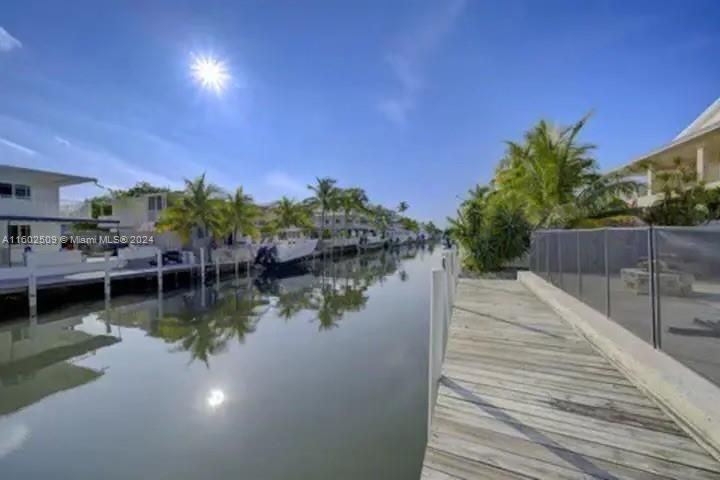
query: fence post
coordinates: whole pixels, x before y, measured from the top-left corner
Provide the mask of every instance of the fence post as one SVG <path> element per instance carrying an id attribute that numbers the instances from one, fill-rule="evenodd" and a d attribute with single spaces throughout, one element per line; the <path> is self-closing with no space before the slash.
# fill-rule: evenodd
<path id="1" fill-rule="evenodd" d="M 609 246 L 608 244 L 609 236 L 607 227 L 604 231 L 604 253 L 605 275 L 605 290 L 606 296 L 605 301 L 606 305 L 605 308 L 607 317 L 610 318 L 611 314 L 610 284 L 609 265 Z"/>
<path id="2" fill-rule="evenodd" d="M 551 281 L 550 274 L 550 264 L 549 260 L 550 244 L 550 240 L 552 233 L 548 231 L 545 235 L 545 259 L 546 275 L 546 279 L 549 283 Z"/>
<path id="3" fill-rule="evenodd" d="M 429 443 L 431 432 L 431 427 L 433 408 L 434 372 L 433 374 L 434 356 L 434 325 L 436 321 L 435 316 L 435 312 L 437 300 L 435 297 L 435 270 L 431 271 L 430 294 L 430 306 L 428 355 L 428 403 L 427 432 L 427 440 Z"/>
<path id="4" fill-rule="evenodd" d="M 163 291 L 163 272 L 162 251 L 158 248 L 156 252 L 157 272 L 158 291 Z"/>
<path id="5" fill-rule="evenodd" d="M 658 335 L 656 322 L 655 299 L 655 264 L 653 232 L 651 225 L 647 230 L 647 234 L 648 254 L 647 258 L 648 266 L 648 295 L 650 303 L 651 319 L 651 330 L 652 340 L 654 348 L 659 348 L 657 335 Z"/>
<path id="6" fill-rule="evenodd" d="M 111 289 L 110 266 L 110 252 L 106 251 L 104 254 L 104 295 L 106 300 L 110 298 L 111 294 Z"/>
<path id="7" fill-rule="evenodd" d="M 440 269 L 434 269 L 431 273 L 430 292 L 431 296 L 430 301 L 429 342 L 428 363 L 428 404 L 427 435 L 429 440 L 431 433 L 431 428 L 432 416 L 434 408 L 435 392 L 435 387 L 441 376 L 441 368 L 444 355 L 445 346 L 444 345 L 447 334 L 446 324 L 446 319 L 447 287 L 447 271 Z M 442 334 L 441 344 L 438 344 L 438 334 Z M 439 327 L 443 330 L 438 332 Z"/>
<path id="8" fill-rule="evenodd" d="M 205 282 L 205 251 L 204 247 L 200 247 L 200 266 L 201 282 L 204 286 Z"/>
<path id="9" fill-rule="evenodd" d="M 576 231 L 576 247 L 577 265 L 578 287 L 578 298 L 582 298 L 583 285 L 582 282 L 581 256 L 581 246 L 580 231 Z"/>
<path id="10" fill-rule="evenodd" d="M 557 237 L 557 249 L 558 259 L 557 263 L 558 267 L 558 285 L 561 290 L 564 290 L 563 280 L 564 280 L 563 276 L 562 257 L 562 250 L 561 239 L 565 232 L 558 232 Z"/>
<path id="11" fill-rule="evenodd" d="M 662 293 L 661 288 L 661 284 L 659 280 L 661 271 L 659 265 L 656 229 L 652 228 L 652 249 L 651 253 L 652 257 L 653 269 L 654 274 L 652 279 L 654 288 L 654 323 L 653 328 L 656 335 L 656 348 L 662 349 L 662 318 L 661 297 Z"/>

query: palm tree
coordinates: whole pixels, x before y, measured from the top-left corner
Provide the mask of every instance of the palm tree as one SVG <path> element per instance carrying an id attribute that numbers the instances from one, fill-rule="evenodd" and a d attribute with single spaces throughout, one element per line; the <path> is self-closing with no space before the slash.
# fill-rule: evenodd
<path id="1" fill-rule="evenodd" d="M 371 209 L 373 217 L 373 223 L 377 230 L 382 233 L 386 232 L 389 226 L 390 220 L 390 214 L 385 208 L 380 205 L 377 205 Z"/>
<path id="2" fill-rule="evenodd" d="M 354 212 L 363 211 L 366 209 L 368 198 L 364 190 L 360 188 L 347 188 L 349 189 L 341 190 L 339 195 L 341 207 L 344 215 L 344 223 L 347 228 L 349 214 Z"/>
<path id="3" fill-rule="evenodd" d="M 397 211 L 401 214 L 410 208 L 407 202 L 403 201 L 401 201 L 398 206 L 397 209 Z"/>
<path id="4" fill-rule="evenodd" d="M 604 210 L 610 200 L 633 191 L 637 188 L 637 184 L 617 175 L 599 176 L 597 164 L 592 154 L 596 147 L 591 144 L 578 142 L 578 136 L 590 116 L 586 116 L 568 127 L 557 127 L 543 119 L 526 133 L 523 142 L 507 142 L 507 150 L 495 176 L 494 187 L 497 192 L 519 198 L 531 223 L 538 226 L 566 226 L 591 210 L 596 214 Z"/>
<path id="5" fill-rule="evenodd" d="M 228 196 L 225 206 L 224 219 L 224 225 L 233 235 L 233 241 L 236 241 L 238 234 L 245 235 L 251 237 L 257 237 L 259 233 L 256 222 L 260 215 L 260 211 L 250 195 L 245 194 L 242 187 L 238 187 L 234 194 Z"/>
<path id="6" fill-rule="evenodd" d="M 170 199 L 172 204 L 162 212 L 156 226 L 159 232 L 174 231 L 185 241 L 189 240 L 193 230 L 217 236 L 222 236 L 223 201 L 221 197 L 222 191 L 218 186 L 206 182 L 205 173 L 193 180 L 184 179 L 185 189 L 177 195 L 171 195 Z"/>
<path id="7" fill-rule="evenodd" d="M 274 228 L 281 229 L 296 227 L 301 228 L 309 228 L 311 224 L 307 210 L 303 205 L 298 203 L 293 200 L 283 196 L 277 204 L 273 208 L 273 213 L 274 217 L 273 222 Z"/>
<path id="8" fill-rule="evenodd" d="M 335 202 L 338 195 L 338 190 L 336 186 L 337 181 L 335 179 L 327 177 L 322 178 L 316 177 L 316 185 L 308 185 L 307 188 L 313 192 L 312 203 L 321 209 L 321 225 L 319 229 L 319 237 L 322 238 L 322 233 L 325 226 L 325 218 L 326 212 L 334 209 L 336 204 Z"/>

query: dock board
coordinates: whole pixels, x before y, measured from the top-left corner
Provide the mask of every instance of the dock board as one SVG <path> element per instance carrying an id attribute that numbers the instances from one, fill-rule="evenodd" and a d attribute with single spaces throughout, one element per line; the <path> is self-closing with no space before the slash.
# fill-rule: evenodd
<path id="1" fill-rule="evenodd" d="M 701 448 L 646 396 L 632 384 L 566 323 L 518 282 L 501 280 L 463 280 L 459 284 L 445 361 L 422 471 L 422 480 L 491 479 L 720 479 L 720 464 Z"/>

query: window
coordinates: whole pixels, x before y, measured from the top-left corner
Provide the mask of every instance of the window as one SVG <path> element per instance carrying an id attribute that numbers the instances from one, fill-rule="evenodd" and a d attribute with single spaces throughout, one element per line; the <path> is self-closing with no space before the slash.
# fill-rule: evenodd
<path id="1" fill-rule="evenodd" d="M 29 185 L 16 184 L 15 187 L 15 198 L 22 199 L 30 199 L 31 197 L 31 189 Z"/>
<path id="2" fill-rule="evenodd" d="M 7 198 L 12 197 L 12 184 L 6 183 L 0 183 L 0 197 L 2 197 Z"/>
<path id="3" fill-rule="evenodd" d="M 30 236 L 31 232 L 30 225 L 8 225 L 8 235 L 10 243 L 17 244 L 18 242 L 18 237 L 26 236 Z"/>
<path id="4" fill-rule="evenodd" d="M 154 210 L 157 211 L 162 210 L 163 206 L 162 205 L 162 196 L 149 196 L 148 199 L 148 209 L 152 211 Z"/>
<path id="5" fill-rule="evenodd" d="M 112 216 L 113 214 L 113 209 L 112 205 L 108 204 L 101 206 L 101 216 Z"/>

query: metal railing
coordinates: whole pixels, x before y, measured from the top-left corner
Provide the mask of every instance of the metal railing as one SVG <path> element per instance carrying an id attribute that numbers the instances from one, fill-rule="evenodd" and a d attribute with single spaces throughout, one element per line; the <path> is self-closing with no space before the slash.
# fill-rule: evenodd
<path id="1" fill-rule="evenodd" d="M 658 349 L 662 350 L 720 386 L 720 227 L 700 227 L 665 227 L 615 228 L 588 230 L 548 230 L 535 232 L 531 241 L 530 270 L 600 312 Z"/>
<path id="2" fill-rule="evenodd" d="M 445 356 L 453 307 L 456 293 L 460 267 L 457 249 L 453 248 L 442 254 L 441 268 L 433 269 L 431 273 L 431 290 L 429 336 L 428 389 L 428 408 L 427 431 L 429 440 L 432 416 L 437 395 L 437 387 L 442 374 L 442 364 Z"/>

